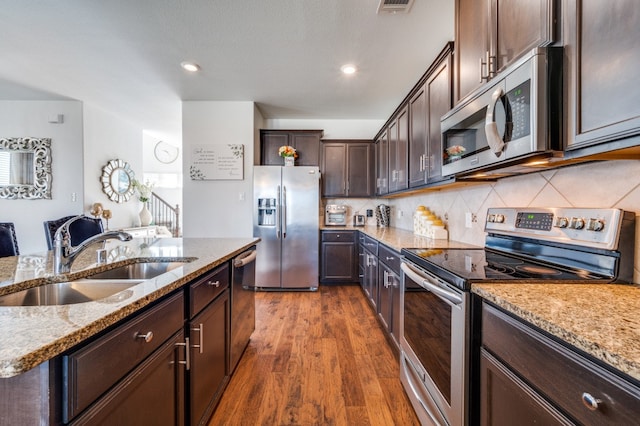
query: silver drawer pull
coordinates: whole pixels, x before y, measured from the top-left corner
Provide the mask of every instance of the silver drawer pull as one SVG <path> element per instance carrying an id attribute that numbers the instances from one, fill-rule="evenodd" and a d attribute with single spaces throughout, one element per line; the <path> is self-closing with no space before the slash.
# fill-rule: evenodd
<path id="1" fill-rule="evenodd" d="M 391 257 L 387 256 L 386 259 L 388 261 L 393 260 L 396 258 L 392 256 Z"/>
<path id="2" fill-rule="evenodd" d="M 209 281 L 208 280 L 207 285 L 212 286 L 218 288 L 220 285 L 220 281 L 218 280 L 216 281 Z"/>
<path id="3" fill-rule="evenodd" d="M 153 337 L 153 332 L 151 331 L 149 331 L 145 334 L 144 334 L 136 332 L 135 337 L 137 339 L 144 339 L 145 342 L 148 343 L 152 341 Z"/>
<path id="4" fill-rule="evenodd" d="M 585 391 L 582 395 L 582 401 L 586 408 L 587 408 L 592 411 L 594 411 L 598 410 L 599 406 L 599 404 L 603 402 L 602 400 L 596 398 L 590 394 L 586 392 Z"/>

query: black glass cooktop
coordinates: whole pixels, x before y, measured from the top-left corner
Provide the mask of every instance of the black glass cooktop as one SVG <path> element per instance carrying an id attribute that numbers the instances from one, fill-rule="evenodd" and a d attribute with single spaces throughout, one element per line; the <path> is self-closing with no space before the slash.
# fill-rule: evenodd
<path id="1" fill-rule="evenodd" d="M 463 288 L 468 287 L 470 282 L 510 280 L 537 281 L 581 282 L 596 280 L 608 282 L 611 278 L 578 268 L 565 268 L 547 263 L 537 262 L 522 258 L 514 257 L 485 249 L 403 249 L 402 254 L 410 261 L 443 279 Z"/>

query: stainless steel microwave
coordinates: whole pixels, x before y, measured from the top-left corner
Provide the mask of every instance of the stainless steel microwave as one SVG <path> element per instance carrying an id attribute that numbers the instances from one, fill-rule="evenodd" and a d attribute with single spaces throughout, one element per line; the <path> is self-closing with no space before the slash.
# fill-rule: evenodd
<path id="1" fill-rule="evenodd" d="M 452 110 L 442 117 L 441 123 L 442 139 L 442 176 L 456 175 L 462 177 L 492 170 L 497 170 L 540 158 L 561 155 L 564 147 L 562 139 L 562 50 L 558 47 L 541 47 L 533 50 L 471 94 Z"/>

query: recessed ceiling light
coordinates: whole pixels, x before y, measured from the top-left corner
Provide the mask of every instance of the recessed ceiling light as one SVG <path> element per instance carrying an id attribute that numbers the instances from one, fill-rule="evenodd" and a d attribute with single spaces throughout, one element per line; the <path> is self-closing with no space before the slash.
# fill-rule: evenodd
<path id="1" fill-rule="evenodd" d="M 198 64 L 191 62 L 182 62 L 181 65 L 182 68 L 190 72 L 196 72 L 200 70 L 200 66 Z"/>
<path id="2" fill-rule="evenodd" d="M 346 64 L 341 67 L 341 71 L 345 74 L 349 75 L 354 74 L 357 70 L 356 66 L 351 64 Z"/>

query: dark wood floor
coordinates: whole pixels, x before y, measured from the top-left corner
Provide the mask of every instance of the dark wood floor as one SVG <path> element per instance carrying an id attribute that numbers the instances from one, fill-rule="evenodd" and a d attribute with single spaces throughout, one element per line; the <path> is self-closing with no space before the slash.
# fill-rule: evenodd
<path id="1" fill-rule="evenodd" d="M 399 381 L 398 363 L 376 319 L 359 286 L 321 286 L 318 292 L 256 293 L 256 330 L 210 422 L 209 426 L 226 425 L 420 425 Z"/>

